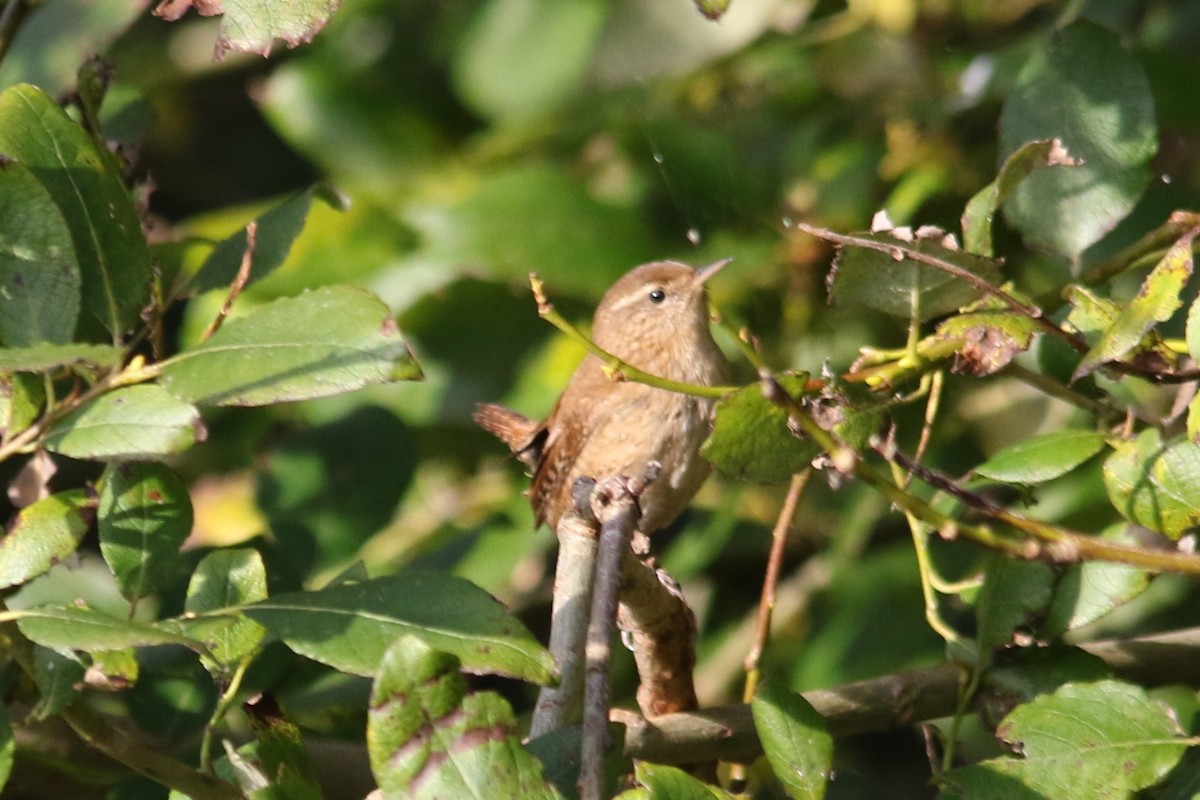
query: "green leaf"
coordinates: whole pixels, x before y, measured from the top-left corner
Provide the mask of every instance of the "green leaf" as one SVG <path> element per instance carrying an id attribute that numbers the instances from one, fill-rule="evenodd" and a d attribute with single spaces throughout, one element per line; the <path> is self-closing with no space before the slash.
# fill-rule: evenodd
<path id="1" fill-rule="evenodd" d="M 637 762 L 635 774 L 637 782 L 647 790 L 647 794 L 641 795 L 649 800 L 734 800 L 734 796 L 716 786 L 706 784 L 679 768 L 647 762 Z M 624 798 L 626 793 L 618 797 Z"/>
<path id="2" fill-rule="evenodd" d="M 701 454 L 723 473 L 734 478 L 768 484 L 785 482 L 792 474 L 806 469 L 820 450 L 811 442 L 790 431 L 787 411 L 764 396 L 760 385 L 756 383 L 743 388 L 717 401 L 713 431 L 701 448 Z M 809 378 L 807 372 L 777 376 L 780 385 L 794 397 L 798 397 L 804 390 Z"/>
<path id="3" fill-rule="evenodd" d="M 310 188 L 262 214 L 255 220 L 257 227 L 255 245 L 252 255 L 248 285 L 260 280 L 275 270 L 283 263 L 291 249 L 293 243 L 303 230 L 313 200 L 314 190 Z M 247 245 L 247 232 L 244 228 L 218 244 L 203 263 L 190 283 L 191 288 L 199 292 L 230 286 L 238 275 Z"/>
<path id="4" fill-rule="evenodd" d="M 821 716 L 802 696 L 768 682 L 759 687 L 751 704 L 755 727 L 775 776 L 782 782 L 790 797 L 820 800 L 824 797 L 832 769 L 833 741 Z"/>
<path id="5" fill-rule="evenodd" d="M 335 0 L 226 0 L 216 8 L 224 12 L 216 44 L 216 52 L 218 57 L 228 50 L 253 53 L 268 57 L 276 40 L 281 40 L 291 49 L 309 41 L 324 27 L 338 4 Z M 191 2 L 169 2 L 158 5 L 155 14 L 172 21 L 179 19 L 191 7 Z"/>
<path id="6" fill-rule="evenodd" d="M 491 0 L 483 5 L 466 37 L 458 48 L 454 73 L 461 96 L 476 110 L 489 117 L 507 119 L 528 118 L 551 110 L 567 98 L 583 83 L 595 43 L 603 29 L 610 7 L 602 0 Z"/>
<path id="7" fill-rule="evenodd" d="M 1006 157 L 995 179 L 971 198 L 965 208 L 961 221 L 965 250 L 989 258 L 994 256 L 992 240 L 992 225 L 995 213 L 1019 184 L 1030 174 L 1039 168 L 1053 166 L 1079 166 L 1080 162 L 1070 157 L 1058 139 L 1027 142 Z"/>
<path id="8" fill-rule="evenodd" d="M 1186 429 L 1188 439 L 1193 442 L 1200 443 L 1200 392 L 1188 403 L 1186 419 Z"/>
<path id="9" fill-rule="evenodd" d="M 1072 382 L 1089 374 L 1104 363 L 1121 359 L 1138 345 L 1155 324 L 1168 321 L 1182 305 L 1181 293 L 1193 271 L 1192 244 L 1200 228 L 1196 228 L 1179 239 L 1145 279 L 1137 295 L 1121 309 L 1116 319 L 1084 357 L 1072 375 Z"/>
<path id="10" fill-rule="evenodd" d="M 186 484 L 164 464 L 157 462 L 137 462 L 110 465 L 104 473 L 99 504 L 98 527 L 101 553 L 112 571 L 118 588 L 124 596 L 132 602 L 158 591 L 172 576 L 172 567 L 178 559 L 179 549 L 191 531 L 193 519 L 192 507 Z"/>
<path id="11" fill-rule="evenodd" d="M 9 437 L 26 429 L 35 422 L 40 415 L 45 397 L 45 383 L 41 376 L 18 373 L 5 374 L 0 371 L 0 432 Z"/>
<path id="12" fill-rule="evenodd" d="M 415 636 L 401 636 L 384 653 L 372 691 L 367 730 L 367 743 L 373 771 L 385 797 L 426 798 L 557 798 L 562 797 L 543 779 L 540 762 L 521 746 L 511 707 L 498 695 L 489 691 L 467 695 L 457 658 L 434 650 Z"/>
<path id="13" fill-rule="evenodd" d="M 1196 297 L 1190 305 L 1186 321 L 1185 334 L 1188 352 L 1192 358 L 1200 361 L 1200 297 Z M 1189 232 L 1189 236 L 1194 234 Z"/>
<path id="14" fill-rule="evenodd" d="M 146 5 L 142 0 L 55 0 L 55 2 L 34 4 L 19 26 L 0 66 L 0 88 L 6 88 L 20 82 L 38 86 L 50 96 L 62 97 L 75 87 L 79 66 L 97 54 L 106 53 L 111 42 L 126 32 L 133 21 L 144 12 Z"/>
<path id="15" fill-rule="evenodd" d="M 1054 598 L 1048 610 L 1042 631 L 1047 638 L 1058 638 L 1064 633 L 1092 623 L 1102 618 L 1118 607 L 1141 595 L 1150 584 L 1150 574 L 1145 570 L 1117 563 L 1100 561 L 1087 561 L 1080 564 L 1073 564 L 1063 569 L 1054 591 Z M 1099 538 L 1131 545 L 1138 545 L 1129 532 L 1128 526 L 1121 524 L 1102 533 Z"/>
<path id="16" fill-rule="evenodd" d="M 70 230 L 82 277 L 83 306 L 116 338 L 138 321 L 140 310 L 148 302 L 151 271 L 149 252 L 134 205 L 107 157 L 97 151 L 87 133 L 47 96 L 32 85 L 20 84 L 0 93 L 0 154 L 21 163 L 37 177 L 58 206 Z"/>
<path id="17" fill-rule="evenodd" d="M 196 567 L 188 586 L 185 602 L 185 611 L 196 616 L 220 609 L 249 604 L 267 599 L 266 571 L 261 555 L 255 550 L 247 548 L 217 550 L 206 555 Z M 189 636 L 204 641 L 211 653 L 215 667 L 228 668 L 256 650 L 265 638 L 266 631 L 260 624 L 242 615 L 230 617 L 203 617 L 182 620 L 182 630 Z"/>
<path id="18" fill-rule="evenodd" d="M 270 778 L 270 789 L 265 792 L 254 792 L 249 795 L 256 800 L 321 800 L 323 796 L 298 727 L 283 716 L 273 701 L 247 704 L 247 713 L 257 738 L 257 745 L 254 751 L 263 774 Z"/>
<path id="19" fill-rule="evenodd" d="M 45 440 L 46 449 L 74 458 L 124 460 L 161 456 L 187 450 L 197 439 L 201 424 L 198 412 L 194 407 L 175 398 L 161 387 L 154 385 L 136 385 L 115 390 L 102 395 L 64 418 L 53 427 Z"/>
<path id="20" fill-rule="evenodd" d="M 5 706 L 0 705 L 0 791 L 4 787 L 10 777 L 13 766 L 15 751 L 15 739 L 8 711 Z"/>
<path id="21" fill-rule="evenodd" d="M 1064 296 L 1071 307 L 1067 317 L 1065 327 L 1091 339 L 1096 338 L 1111 327 L 1120 314 L 1121 308 L 1115 301 L 1098 296 L 1085 286 L 1071 285 L 1064 290 Z"/>
<path id="22" fill-rule="evenodd" d="M 1040 633 L 1042 620 L 1052 600 L 1057 578 L 1056 572 L 1050 565 L 1035 561 L 1018 561 L 1000 554 L 992 554 L 987 558 L 984 581 L 976 601 L 977 635 L 981 663 L 985 663 L 991 658 L 991 651 L 1011 644 L 1017 630 Z"/>
<path id="23" fill-rule="evenodd" d="M 1000 121 L 1001 153 L 1012 153 L 1030 141 L 1057 138 L 1083 164 L 1069 169 L 1042 170 L 1028 176 L 1013 192 L 1004 207 L 1007 220 L 1035 248 L 1050 250 L 1077 264 L 1084 251 L 1108 232 L 1132 209 L 1150 178 L 1149 161 L 1156 152 L 1158 139 L 1151 88 L 1142 67 L 1114 33 L 1088 22 L 1078 22 L 1055 32 L 1047 46 L 1034 48 L 1003 108 Z"/>
<path id="24" fill-rule="evenodd" d="M 1133 441 L 1120 442 L 1105 462 L 1103 470 L 1105 488 L 1113 505 L 1126 519 L 1177 540 L 1190 529 L 1200 524 L 1200 445 L 1183 438 L 1164 444 L 1157 429 L 1148 427 Z"/>
<path id="25" fill-rule="evenodd" d="M 205 405 L 255 406 L 328 396 L 356 390 L 366 384 L 418 378 L 421 374 L 384 303 L 366 291 L 348 286 L 331 286 L 275 301 L 227 322 L 208 340 L 165 361 L 160 381 L 175 397 Z"/>
<path id="26" fill-rule="evenodd" d="M 84 665 L 77 656 L 63 654 L 51 649 L 39 646 L 33 646 L 34 677 L 38 687 L 40 698 L 32 713 L 34 719 L 43 720 L 56 714 L 71 703 L 80 694 L 80 689 L 86 670 Z"/>
<path id="27" fill-rule="evenodd" d="M 23 347 L 42 342 L 63 343 L 71 341 L 75 331 L 81 299 L 81 279 L 70 231 L 64 218 L 48 192 L 31 172 L 20 163 L 0 163 L 0 341 L 10 347 Z"/>
<path id="28" fill-rule="evenodd" d="M 74 606 L 47 606 L 10 612 L 22 633 L 35 643 L 57 650 L 112 651 L 135 647 L 170 645 L 181 645 L 202 653 L 205 648 L 199 641 L 162 627 L 132 620 L 117 618 L 86 607 Z"/>
<path id="29" fill-rule="evenodd" d="M 998 284 L 1001 274 L 996 261 L 946 246 L 941 237 L 917 238 L 910 241 L 897 238 L 893 232 L 855 234 L 855 238 L 888 245 L 888 252 L 850 245 L 840 245 L 828 279 L 830 301 L 836 304 L 858 304 L 902 319 L 924 321 L 949 313 L 980 299 L 982 293 L 968 282 L 946 271 L 904 256 L 906 251 L 916 251 L 948 263 L 991 284 Z"/>
<path id="30" fill-rule="evenodd" d="M 111 367 L 118 364 L 122 356 L 121 349 L 106 345 L 80 344 L 40 344 L 31 347 L 19 348 L 0 348 L 0 372 L 45 372 L 61 366 L 74 365 L 84 365 L 100 367 Z"/>
<path id="31" fill-rule="evenodd" d="M 599 295 L 629 268 L 655 257 L 658 252 L 643 214 L 637 207 L 598 201 L 577 181 L 558 168 L 546 165 L 526 165 L 492 171 L 481 178 L 471 193 L 448 203 L 415 205 L 407 210 L 406 221 L 420 233 L 424 246 L 413 258 L 420 265 L 433 265 L 448 272 L 461 270 L 462 265 L 475 265 L 494 278 L 525 282 L 534 271 L 556 290 Z"/>
<path id="32" fill-rule="evenodd" d="M 413 634 L 434 648 L 458 656 L 467 671 L 507 675 L 540 684 L 550 681 L 554 673 L 553 660 L 526 628 L 489 595 L 466 581 L 444 574 L 409 572 L 356 584 L 343 584 L 322 590 L 284 594 L 240 609 L 298 653 L 352 674 L 373 676 L 388 645 L 402 634 Z"/>
<path id="33" fill-rule="evenodd" d="M 1178 725 L 1163 706 L 1150 700 L 1142 688 L 1111 680 L 1088 683 L 1067 683 L 1050 696 L 1043 696 L 1015 709 L 997 730 L 997 735 L 1021 750 L 1022 757 L 999 757 L 943 774 L 949 791 L 974 800 L 1009 799 L 1016 797 L 1085 797 L 1097 800 L 1122 800 L 1160 781 L 1178 761 L 1187 748 Z"/>
<path id="34" fill-rule="evenodd" d="M 52 495 L 21 510 L 11 528 L 0 540 L 0 589 L 18 585 L 46 572 L 54 565 L 74 552 L 88 529 L 95 512 L 94 504 L 85 490 L 78 489 Z"/>
<path id="35" fill-rule="evenodd" d="M 984 477 L 1003 482 L 1033 485 L 1045 482 L 1066 474 L 1098 453 L 1105 445 L 1105 436 L 1100 432 L 1084 430 L 1062 430 L 1020 441 L 1001 450 L 975 469 L 975 473 Z"/>

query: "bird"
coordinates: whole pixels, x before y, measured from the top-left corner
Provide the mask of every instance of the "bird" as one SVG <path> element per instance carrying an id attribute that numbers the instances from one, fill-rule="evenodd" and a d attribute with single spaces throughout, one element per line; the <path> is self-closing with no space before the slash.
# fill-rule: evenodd
<path id="1" fill-rule="evenodd" d="M 641 517 L 637 530 L 646 536 L 668 526 L 684 511 L 712 469 L 698 451 L 711 430 L 715 399 L 688 395 L 609 375 L 601 358 L 589 352 L 577 368 L 547 418 L 541 422 L 495 403 L 479 403 L 473 416 L 478 425 L 501 440 L 530 470 L 532 481 L 529 496 L 537 526 L 545 522 L 553 531 L 572 503 L 572 487 L 579 477 L 643 476 L 652 461 L 660 465 L 659 477 L 650 483 L 639 498 Z M 635 267 L 614 282 L 594 311 L 591 340 L 603 350 L 641 371 L 682 383 L 716 386 L 729 384 L 729 363 L 711 335 L 706 282 L 732 260 L 726 259 L 698 269 L 677 261 L 658 261 Z"/>

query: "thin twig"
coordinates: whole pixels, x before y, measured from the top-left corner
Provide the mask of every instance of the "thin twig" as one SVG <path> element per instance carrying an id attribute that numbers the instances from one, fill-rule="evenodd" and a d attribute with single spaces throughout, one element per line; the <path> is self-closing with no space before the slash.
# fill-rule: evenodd
<path id="1" fill-rule="evenodd" d="M 247 656 L 240 661 L 214 708 L 212 713 L 202 732 L 199 756 L 199 764 L 201 771 L 208 773 L 212 771 L 211 748 L 212 742 L 217 726 L 233 705 L 247 670 L 253 661 L 253 656 Z"/>
<path id="2" fill-rule="evenodd" d="M 811 468 L 792 475 L 784 501 L 772 532 L 772 541 L 759 602 L 754 641 L 744 660 L 745 679 L 742 701 L 749 704 L 754 699 L 761 676 L 760 663 L 768 641 L 776 602 L 777 589 L 787 540 L 794 523 L 801 495 L 811 473 Z M 731 779 L 736 785 L 747 780 L 746 764 L 737 763 L 731 767 Z"/>
<path id="3" fill-rule="evenodd" d="M 243 252 L 238 271 L 232 283 L 220 310 L 199 338 L 199 343 L 206 341 L 219 330 L 232 308 L 233 304 L 246 285 L 250 277 L 253 260 L 257 244 L 257 221 L 250 221 L 246 227 L 246 245 Z"/>
<path id="4" fill-rule="evenodd" d="M 604 800 L 604 757 L 609 745 L 609 664 L 611 653 L 611 639 L 615 622 L 622 561 L 641 513 L 637 500 L 648 480 L 607 477 L 600 481 L 592 495 L 592 508 L 601 525 L 590 617 L 585 644 L 586 676 L 580 775 L 578 781 L 581 800 Z M 658 462 L 652 462 L 650 480 L 657 476 Z"/>

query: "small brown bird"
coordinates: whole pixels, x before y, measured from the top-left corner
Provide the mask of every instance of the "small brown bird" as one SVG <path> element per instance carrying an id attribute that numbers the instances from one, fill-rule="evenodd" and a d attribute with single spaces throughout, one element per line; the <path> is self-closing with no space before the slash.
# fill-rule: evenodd
<path id="1" fill-rule="evenodd" d="M 710 431 L 713 401 L 606 376 L 601 358 L 589 353 L 580 364 L 545 422 L 538 422 L 497 404 L 480 404 L 473 418 L 479 425 L 502 440 L 532 471 L 531 503 L 538 525 L 545 521 L 553 530 L 571 502 L 571 488 L 578 477 L 641 476 L 651 460 L 661 463 L 661 474 L 641 495 L 641 533 L 648 535 L 672 523 L 684 510 L 712 468 L 697 452 Z M 593 317 L 592 340 L 607 352 L 648 373 L 683 383 L 717 385 L 729 383 L 728 362 L 710 333 L 705 281 L 730 262 L 726 259 L 697 270 L 679 262 L 663 261 L 638 266 L 617 280 L 605 294 Z"/>

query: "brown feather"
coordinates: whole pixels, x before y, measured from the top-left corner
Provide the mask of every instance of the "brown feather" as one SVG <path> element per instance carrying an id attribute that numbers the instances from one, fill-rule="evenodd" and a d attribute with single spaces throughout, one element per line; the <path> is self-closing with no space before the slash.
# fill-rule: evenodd
<path id="1" fill-rule="evenodd" d="M 544 424 L 498 404 L 479 403 L 473 415 L 473 419 L 481 428 L 497 437 L 508 446 L 512 453 L 532 470 L 536 470 L 542 458 L 542 449 L 547 433 Z"/>

